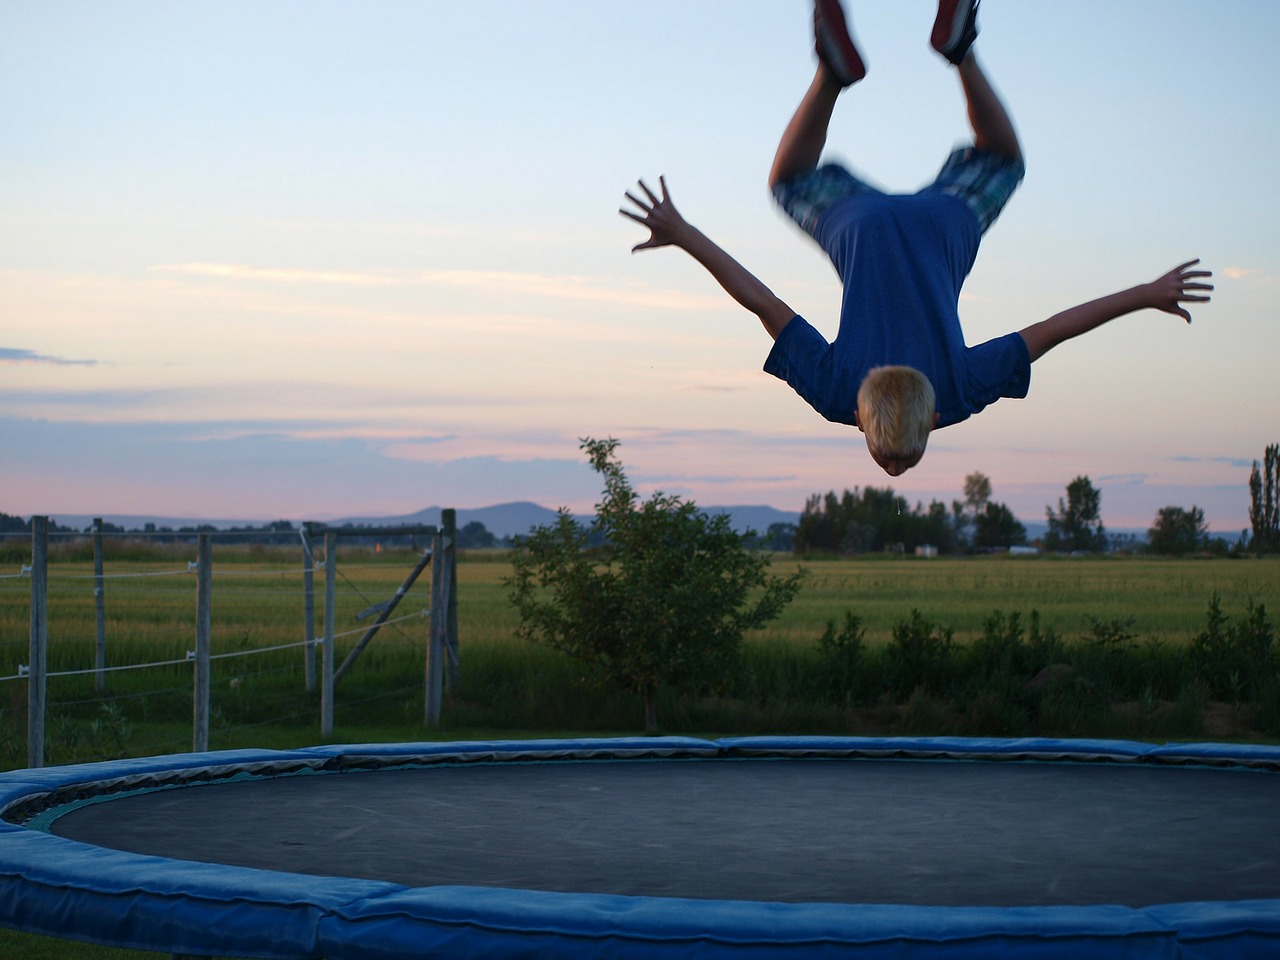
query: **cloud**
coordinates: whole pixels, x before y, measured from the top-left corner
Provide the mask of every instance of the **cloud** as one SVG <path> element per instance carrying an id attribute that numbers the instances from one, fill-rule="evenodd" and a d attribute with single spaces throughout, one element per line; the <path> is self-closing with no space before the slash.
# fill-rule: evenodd
<path id="1" fill-rule="evenodd" d="M 317 283 L 372 286 L 390 285 L 399 282 L 393 275 L 377 272 L 330 271 L 256 267 L 240 264 L 189 263 L 169 265 L 157 265 L 147 268 L 155 272 L 236 280 L 248 280 L 281 283 Z"/>
<path id="2" fill-rule="evenodd" d="M 850 439 L 844 434 L 834 436 L 820 433 L 771 432 L 764 429 L 751 430 L 728 428 L 687 428 L 679 429 L 653 428 L 630 431 L 632 435 L 648 446 L 657 447 L 671 446 L 692 449 L 705 449 L 720 445 L 741 445 L 751 448 L 790 449 L 816 451 L 846 451 Z"/>
<path id="3" fill-rule="evenodd" d="M 650 485 L 667 483 L 690 484 L 703 484 L 711 486 L 737 484 L 742 482 L 741 474 L 704 474 L 652 473 L 650 474 L 638 474 L 635 478 L 636 482 Z M 750 479 L 756 484 L 791 483 L 797 479 L 796 474 L 755 475 Z"/>
<path id="4" fill-rule="evenodd" d="M 1142 485 L 1148 483 L 1149 475 L 1145 473 L 1119 473 L 1115 474 L 1099 474 L 1096 481 L 1099 486 L 1104 484 L 1116 486 L 1123 485 L 1127 486 Z"/>
<path id="5" fill-rule="evenodd" d="M 1250 469 L 1254 461 L 1246 458 L 1222 456 L 1212 456 L 1202 457 L 1185 455 L 1170 457 L 1174 462 L 1183 463 L 1196 463 L 1219 464 L 1239 469 Z"/>
<path id="6" fill-rule="evenodd" d="M 107 387 L 88 389 L 6 389 L 0 383 L 0 417 L 43 418 L 68 422 L 95 423 L 183 423 L 199 425 L 210 422 L 245 424 L 272 422 L 297 425 L 301 429 L 312 423 L 341 424 L 345 436 L 359 430 L 370 436 L 397 438 L 419 434 L 424 416 L 454 422 L 490 408 L 513 404 L 519 399 L 518 387 L 482 395 L 466 395 L 429 384 L 335 384 L 312 381 L 270 383 L 231 380 L 226 382 L 180 386 Z"/>
<path id="7" fill-rule="evenodd" d="M 287 424 L 262 423 L 252 434 L 237 424 L 208 424 L 196 431 L 183 424 L 90 424 L 0 419 L 0 447 L 29 451 L 29 455 L 6 466 L 3 510 L 21 514 L 98 513 L 157 514 L 176 516 L 325 519 L 334 516 L 409 513 L 431 502 L 464 508 L 525 499 L 550 505 L 589 506 L 599 492 L 598 480 L 584 461 L 575 455 L 449 457 L 438 461 L 412 461 L 386 456 L 381 441 L 335 435 L 316 439 L 290 436 Z"/>
<path id="8" fill-rule="evenodd" d="M 1224 268 L 1219 271 L 1224 277 L 1234 280 L 1254 279 L 1263 282 L 1269 282 L 1271 277 L 1254 268 L 1238 267 L 1233 266 Z"/>
<path id="9" fill-rule="evenodd" d="M 674 290 L 655 289 L 589 276 L 477 270 L 441 270 L 407 271 L 403 270 L 337 271 L 257 267 L 243 264 L 197 263 L 155 265 L 148 268 L 152 272 L 219 279 L 289 284 L 319 284 L 376 287 L 443 287 L 505 292 L 526 296 L 578 301 L 622 304 L 669 309 L 723 309 L 723 297 L 706 294 L 693 295 Z"/>
<path id="10" fill-rule="evenodd" d="M 25 349 L 0 347 L 0 364 L 41 364 L 63 366 L 96 366 L 100 361 L 89 359 L 71 359 L 51 356 Z"/>

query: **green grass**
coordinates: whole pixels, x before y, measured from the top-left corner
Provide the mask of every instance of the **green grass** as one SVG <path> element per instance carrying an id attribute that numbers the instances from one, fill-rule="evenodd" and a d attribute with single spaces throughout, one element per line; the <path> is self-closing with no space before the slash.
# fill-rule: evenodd
<path id="1" fill-rule="evenodd" d="M 871 643 L 887 642 L 894 624 L 916 608 L 929 618 L 953 627 L 958 642 L 974 640 L 992 611 L 1039 611 L 1042 625 L 1067 637 L 1087 632 L 1091 618 L 1132 620 L 1135 632 L 1144 639 L 1181 644 L 1203 628 L 1206 607 L 1214 592 L 1220 595 L 1224 609 L 1242 610 L 1247 602 L 1280 599 L 1280 563 L 1274 560 L 1180 559 L 1154 557 L 1018 557 L 998 556 L 961 558 L 870 557 L 850 559 L 801 561 L 811 573 L 799 598 L 770 629 L 770 634 L 810 643 L 829 619 L 839 619 L 847 609 L 862 617 Z M 778 570 L 790 569 L 791 559 L 777 561 Z"/>
<path id="2" fill-rule="evenodd" d="M 1038 618 L 1040 629 L 1071 643 L 1108 631 L 1130 635 L 1135 648 L 1180 650 L 1205 627 L 1206 608 L 1216 593 L 1226 614 L 1238 620 L 1249 604 L 1280 596 L 1280 561 L 1239 559 L 1083 558 L 870 558 L 803 561 L 809 575 L 796 601 L 772 624 L 748 638 L 741 675 L 696 703 L 670 697 L 663 713 L 668 727 L 684 732 L 737 732 L 741 729 L 839 729 L 843 721 L 805 689 L 804 675 L 822 671 L 814 651 L 826 627 L 852 613 L 860 618 L 868 650 L 883 650 L 912 611 L 950 631 L 959 646 L 972 645 L 995 612 Z M 413 618 L 385 627 L 336 692 L 338 740 L 452 737 L 474 730 L 605 732 L 635 730 L 634 702 L 625 695 L 582 688 L 578 669 L 558 655 L 513 639 L 517 622 L 503 583 L 511 568 L 499 553 L 464 557 L 458 568 L 463 687 L 447 706 L 442 728 L 427 732 L 422 725 L 422 669 L 428 590 L 425 575 L 396 611 Z M 48 762 L 72 762 L 117 755 L 180 751 L 190 747 L 191 667 L 183 664 L 107 674 L 105 691 L 96 691 L 92 677 L 54 677 L 48 681 Z M 212 671 L 212 747 L 291 745 L 319 740 L 319 694 L 305 690 L 303 652 L 294 649 L 216 660 Z M 182 660 L 194 645 L 195 577 L 186 571 L 187 555 L 175 547 L 164 559 L 108 558 L 106 592 L 108 664 Z M 231 654 L 303 639 L 301 559 L 293 549 L 215 548 L 212 612 L 214 654 Z M 91 563 L 75 557 L 52 562 L 49 577 L 49 670 L 56 672 L 93 666 L 95 619 Z M 393 594 L 414 560 L 413 554 L 347 550 L 340 557 L 335 625 L 338 663 L 373 618 L 356 615 Z M 0 676 L 13 675 L 28 658 L 28 580 L 0 579 Z M 25 683 L 0 682 L 0 766 L 25 763 Z M 317 633 L 322 625 L 323 576 L 316 576 Z M 794 558 L 778 556 L 774 568 L 782 573 L 795 567 Z"/>
<path id="3" fill-rule="evenodd" d="M 0 929 L 0 956 L 24 960 L 158 960 L 172 956 L 167 953 L 110 948 L 56 938 L 21 933 L 17 931 Z"/>

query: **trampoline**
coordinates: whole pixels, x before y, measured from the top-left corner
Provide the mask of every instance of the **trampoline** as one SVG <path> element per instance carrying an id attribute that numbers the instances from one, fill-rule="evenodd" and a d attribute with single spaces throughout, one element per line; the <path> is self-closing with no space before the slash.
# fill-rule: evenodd
<path id="1" fill-rule="evenodd" d="M 1280 952 L 1280 747 L 954 738 L 739 738 L 714 740 L 663 738 L 332 746 L 286 751 L 226 751 L 11 772 L 0 775 L 0 925 L 109 945 L 203 956 L 347 960 L 441 957 L 993 957 L 1240 958 Z"/>

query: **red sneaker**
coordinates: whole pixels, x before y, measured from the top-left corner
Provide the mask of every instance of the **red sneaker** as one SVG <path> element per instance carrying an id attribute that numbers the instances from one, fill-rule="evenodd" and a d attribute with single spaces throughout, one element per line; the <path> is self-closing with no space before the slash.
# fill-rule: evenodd
<path id="1" fill-rule="evenodd" d="M 866 73 L 866 68 L 854 43 L 839 0 L 814 0 L 814 15 L 815 47 L 819 59 L 841 86 L 846 87 L 862 79 Z"/>
<path id="2" fill-rule="evenodd" d="M 978 34 L 976 18 L 980 0 L 940 0 L 937 15 L 931 37 L 931 46 L 952 63 L 958 66 L 968 53 Z"/>

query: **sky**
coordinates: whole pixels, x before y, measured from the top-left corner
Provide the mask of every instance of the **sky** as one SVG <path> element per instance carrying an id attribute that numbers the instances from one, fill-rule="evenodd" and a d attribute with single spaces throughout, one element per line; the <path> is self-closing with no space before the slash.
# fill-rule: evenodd
<path id="1" fill-rule="evenodd" d="M 616 212 L 637 179 L 665 176 L 676 206 L 830 338 L 837 324 L 840 285 L 826 257 L 776 209 L 764 185 L 778 136 L 814 73 L 809 5 L 801 0 L 369 0 L 2 0 L 0 33 L 0 511 L 22 516 L 76 514 L 296 520 L 409 513 L 430 505 L 471 508 L 518 500 L 588 511 L 602 490 L 578 446 L 583 437 L 614 437 L 631 483 L 712 505 L 764 504 L 798 512 L 811 494 L 888 485 L 912 503 L 961 499 L 965 475 L 980 470 L 1019 518 L 1039 522 L 1079 474 L 1098 487 L 1108 528 L 1147 528 L 1162 506 L 1200 507 L 1216 532 L 1247 528 L 1249 468 L 1280 435 L 1280 229 L 1274 158 L 1280 155 L 1280 5 L 1271 0 L 1079 0 L 986 0 L 978 55 L 1014 116 L 1028 160 L 1028 178 L 986 238 L 959 305 L 968 343 L 982 342 L 1198 257 L 1216 274 L 1214 302 L 1193 309 L 1194 324 L 1151 310 L 1121 319 L 1038 360 L 1027 400 L 1005 400 L 933 437 L 922 465 L 895 479 L 876 468 L 855 429 L 824 421 L 783 383 L 761 372 L 769 336 L 680 250 L 630 251 L 647 233 Z M 870 74 L 842 97 L 829 135 L 828 152 L 891 191 L 915 191 L 968 134 L 957 77 L 927 45 L 935 7 L 926 0 L 872 0 L 847 4 Z"/>

